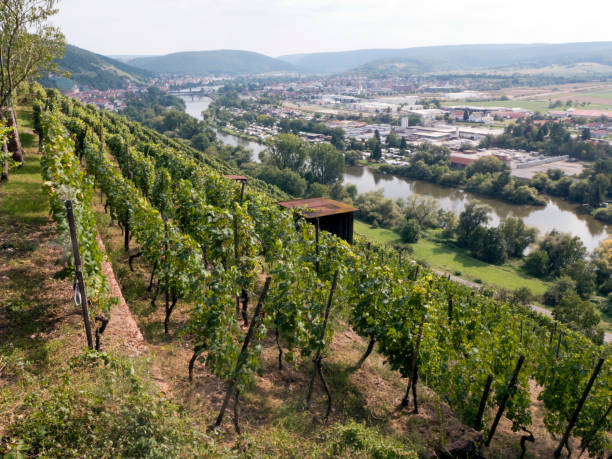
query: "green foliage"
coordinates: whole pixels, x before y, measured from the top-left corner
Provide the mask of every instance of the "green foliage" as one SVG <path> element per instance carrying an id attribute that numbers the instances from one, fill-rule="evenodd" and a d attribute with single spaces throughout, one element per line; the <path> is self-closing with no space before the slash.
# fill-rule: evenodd
<path id="1" fill-rule="evenodd" d="M 421 228 L 418 222 L 414 219 L 407 219 L 405 223 L 401 226 L 400 230 L 400 234 L 402 241 L 406 243 L 416 243 L 420 236 Z"/>
<path id="2" fill-rule="evenodd" d="M 273 141 L 270 147 L 267 151 L 265 158 L 266 162 L 274 165 L 281 170 L 287 168 L 298 173 L 302 173 L 308 153 L 308 144 L 297 136 L 292 134 L 279 134 Z"/>
<path id="3" fill-rule="evenodd" d="M 70 368 L 65 369 L 57 385 L 46 387 L 44 391 L 31 393 L 21 403 L 14 421 L 7 426 L 5 437 L 0 444 L 0 454 L 12 454 L 16 457 L 34 456 L 53 457 L 137 457 L 158 458 L 211 453 L 211 439 L 194 432 L 180 414 L 177 408 L 167 400 L 148 394 L 140 378 L 130 364 L 103 353 L 87 352 L 70 362 Z"/>
<path id="4" fill-rule="evenodd" d="M 108 282 L 102 271 L 103 253 L 98 244 L 98 236 L 94 214 L 91 204 L 93 193 L 93 185 L 90 179 L 85 176 L 75 155 L 75 146 L 66 129 L 53 115 L 45 114 L 42 121 L 44 136 L 44 144 L 41 161 L 45 189 L 49 197 L 52 215 L 57 224 L 57 230 L 65 245 L 65 253 L 72 253 L 65 204 L 65 200 L 72 200 L 75 218 L 75 222 L 82 260 L 84 277 L 88 298 L 94 306 L 90 314 L 107 317 L 114 302 L 109 296 Z"/>
<path id="5" fill-rule="evenodd" d="M 255 173 L 258 178 L 266 182 L 276 186 L 283 191 L 292 196 L 300 197 L 305 195 L 307 187 L 307 182 L 299 174 L 288 168 L 281 170 L 272 165 L 264 165 L 256 170 Z"/>
<path id="6" fill-rule="evenodd" d="M 359 218 L 364 221 L 370 223 L 375 226 L 390 227 L 396 227 L 402 220 L 401 209 L 395 201 L 389 198 L 385 198 L 382 190 L 377 190 L 364 193 L 359 195 L 355 201 L 355 205 L 360 209 Z"/>
<path id="7" fill-rule="evenodd" d="M 493 156 L 479 158 L 468 165 L 465 172 L 467 178 L 470 178 L 477 173 L 486 174 L 492 174 L 496 172 L 500 172 L 506 170 L 507 166 L 499 159 Z"/>
<path id="8" fill-rule="evenodd" d="M 345 169 L 345 163 L 343 155 L 333 145 L 325 143 L 319 143 L 312 146 L 309 150 L 309 157 L 308 170 L 306 174 L 309 182 L 316 182 L 328 185 L 333 184 L 341 180 Z"/>
<path id="9" fill-rule="evenodd" d="M 343 456 L 347 454 L 355 454 L 364 457 L 376 459 L 407 458 L 414 459 L 418 457 L 415 452 L 405 448 L 403 445 L 396 444 L 386 439 L 377 430 L 367 427 L 363 424 L 352 421 L 345 425 L 339 424 L 333 426 L 329 435 L 334 440 L 333 451 L 333 456 Z"/>
<path id="10" fill-rule="evenodd" d="M 509 256 L 512 257 L 521 258 L 526 248 L 534 242 L 535 242 L 538 230 L 535 228 L 527 227 L 522 219 L 510 217 L 501 222 L 499 229 L 504 240 L 505 246 Z"/>
<path id="11" fill-rule="evenodd" d="M 543 277 L 547 275 L 549 263 L 549 258 L 547 252 L 544 250 L 539 249 L 533 251 L 526 257 L 524 265 L 526 271 L 530 274 L 537 277 Z"/>
<path id="12" fill-rule="evenodd" d="M 575 294 L 576 290 L 576 284 L 575 280 L 567 276 L 563 276 L 556 280 L 554 284 L 545 292 L 543 296 L 543 300 L 544 304 L 548 306 L 553 307 L 557 306 L 562 299 L 568 295 Z"/>
<path id="13" fill-rule="evenodd" d="M 12 94 L 22 83 L 26 83 L 44 73 L 55 69 L 54 60 L 64 54 L 65 38 L 59 29 L 51 24 L 50 19 L 58 12 L 56 8 L 57 0 L 4 0 L 0 5 L 0 53 L 2 57 L 0 61 L 0 109 L 7 109 Z"/>
<path id="14" fill-rule="evenodd" d="M 586 253 L 586 249 L 578 236 L 573 236 L 568 233 L 563 233 L 553 230 L 547 234 L 539 244 L 539 250 L 545 252 L 547 261 L 544 274 L 554 276 L 558 276 L 564 268 L 584 259 Z M 528 266 L 532 266 L 530 260 L 527 260 Z M 536 272 L 536 269 L 531 272 Z"/>
<path id="15" fill-rule="evenodd" d="M 459 222 L 456 229 L 457 241 L 460 246 L 470 248 L 475 247 L 479 240 L 475 233 L 475 230 L 482 225 L 487 223 L 489 219 L 488 214 L 490 210 L 487 206 L 479 205 L 475 200 L 467 203 L 459 218 Z"/>

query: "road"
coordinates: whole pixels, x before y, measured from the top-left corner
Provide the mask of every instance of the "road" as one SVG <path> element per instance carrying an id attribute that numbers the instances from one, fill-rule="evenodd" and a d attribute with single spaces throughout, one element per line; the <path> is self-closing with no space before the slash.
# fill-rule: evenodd
<path id="1" fill-rule="evenodd" d="M 440 275 L 449 277 L 450 275 L 450 279 L 456 282 L 460 283 L 469 287 L 479 289 L 481 285 L 467 280 L 453 275 L 449 273 L 440 270 L 434 269 L 434 271 Z M 533 304 L 528 305 L 535 311 L 539 313 L 547 316 L 552 318 L 552 312 L 549 310 L 540 306 Z M 604 334 L 604 343 L 612 343 L 612 333 L 606 331 Z"/>

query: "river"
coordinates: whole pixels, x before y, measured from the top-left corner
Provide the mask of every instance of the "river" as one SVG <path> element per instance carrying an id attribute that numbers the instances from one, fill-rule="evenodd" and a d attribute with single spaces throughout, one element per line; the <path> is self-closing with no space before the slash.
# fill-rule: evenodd
<path id="1" fill-rule="evenodd" d="M 237 146 L 243 147 L 251 151 L 251 159 L 255 162 L 260 162 L 259 153 L 265 149 L 265 145 L 247 140 L 234 136 L 223 133 L 217 130 L 215 130 L 217 138 L 226 145 Z M 180 96 L 186 102 L 186 113 L 200 120 L 203 120 L 202 112 L 208 109 L 208 107 L 212 101 L 212 99 L 205 96 L 201 97 L 197 96 Z"/>
<path id="2" fill-rule="evenodd" d="M 471 199 L 489 206 L 492 210 L 489 224 L 494 227 L 503 219 L 511 216 L 522 218 L 525 224 L 537 228 L 542 236 L 553 229 L 573 234 L 581 239 L 589 251 L 595 249 L 601 241 L 608 237 L 610 228 L 592 217 L 578 206 L 556 198 L 548 197 L 546 206 L 540 207 L 510 204 L 494 199 L 490 199 L 454 188 L 450 188 L 423 181 L 405 179 L 396 176 L 381 174 L 369 167 L 356 166 L 347 168 L 344 178 L 344 184 L 355 184 L 359 193 L 380 189 L 384 189 L 384 196 L 392 198 L 404 198 L 416 194 L 426 197 L 434 197 L 438 202 L 439 207 L 459 214 Z M 227 145 L 242 146 L 252 151 L 251 157 L 259 163 L 258 153 L 265 149 L 265 145 L 217 132 L 217 138 Z M 186 112 L 198 119 L 202 119 L 202 112 L 207 109 L 212 100 L 207 97 L 182 96 L 187 105 Z"/>
<path id="3" fill-rule="evenodd" d="M 344 184 L 354 183 L 359 193 L 380 189 L 384 189 L 384 196 L 392 198 L 404 198 L 416 194 L 426 197 L 432 197 L 437 200 L 440 207 L 458 214 L 462 211 L 468 201 L 474 200 L 487 205 L 492 209 L 489 224 L 496 227 L 502 219 L 509 217 L 521 217 L 526 225 L 537 228 L 542 236 L 553 229 L 579 236 L 589 251 L 597 247 L 602 240 L 606 239 L 609 234 L 609 226 L 601 223 L 589 214 L 582 211 L 581 207 L 560 199 L 548 197 L 546 206 L 531 206 L 510 204 L 496 199 L 491 199 L 454 188 L 445 187 L 424 181 L 406 179 L 391 175 L 381 174 L 374 169 L 367 167 L 356 166 L 347 168 L 344 178 Z"/>

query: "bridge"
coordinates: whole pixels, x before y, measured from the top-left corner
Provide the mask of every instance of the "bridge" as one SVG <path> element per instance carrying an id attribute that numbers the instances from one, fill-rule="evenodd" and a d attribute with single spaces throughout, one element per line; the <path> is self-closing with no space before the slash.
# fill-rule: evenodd
<path id="1" fill-rule="evenodd" d="M 190 96 L 194 98 L 198 97 L 199 98 L 209 95 L 215 92 L 215 89 L 211 88 L 189 88 L 191 89 L 176 90 L 172 90 L 168 91 L 168 95 L 181 96 Z"/>

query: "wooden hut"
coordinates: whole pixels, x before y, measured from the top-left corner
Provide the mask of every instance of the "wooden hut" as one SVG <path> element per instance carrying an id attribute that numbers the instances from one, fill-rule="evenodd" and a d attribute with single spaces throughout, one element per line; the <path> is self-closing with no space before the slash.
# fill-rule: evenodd
<path id="1" fill-rule="evenodd" d="M 352 244 L 353 240 L 353 230 L 354 214 L 358 209 L 342 202 L 337 201 L 325 198 L 308 198 L 288 201 L 284 201 L 277 203 L 282 207 L 290 209 L 298 209 L 300 213 L 307 221 L 316 225 L 318 220 L 319 228 L 334 234 Z"/>

